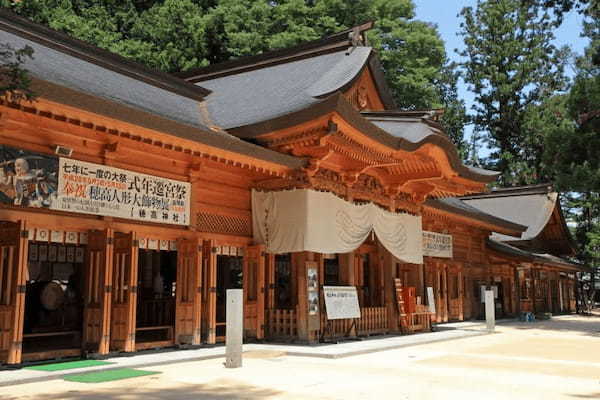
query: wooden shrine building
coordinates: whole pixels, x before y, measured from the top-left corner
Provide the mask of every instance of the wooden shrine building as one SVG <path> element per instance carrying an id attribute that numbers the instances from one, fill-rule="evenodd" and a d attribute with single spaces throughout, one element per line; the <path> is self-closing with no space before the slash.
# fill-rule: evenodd
<path id="1" fill-rule="evenodd" d="M 489 193 L 467 196 L 460 199 L 465 203 L 487 213 L 503 219 L 525 225 L 527 229 L 521 236 L 508 235 L 496 232 L 489 237 L 487 243 L 490 270 L 506 271 L 508 276 L 513 276 L 514 284 L 510 284 L 511 292 L 505 293 L 505 297 L 511 297 L 514 306 L 508 308 L 506 314 L 514 314 L 520 311 L 540 313 L 555 313 L 576 312 L 576 272 L 588 271 L 584 267 L 565 258 L 574 256 L 577 249 L 566 223 L 561 209 L 559 194 L 553 190 L 551 185 L 537 185 L 493 190 Z M 501 281 L 501 288 L 506 288 L 505 281 Z"/>
<path id="2" fill-rule="evenodd" d="M 374 52 L 363 40 L 367 24 L 309 43 L 196 70 L 177 77 L 152 71 L 133 62 L 0 10 L 0 41 L 15 48 L 32 47 L 35 58 L 26 61 L 36 100 L 16 103 L 8 95 L 0 98 L 0 363 L 12 364 L 61 357 L 110 354 L 151 348 L 214 344 L 225 335 L 225 291 L 229 288 L 244 288 L 244 330 L 248 340 L 286 339 L 312 343 L 329 336 L 426 330 L 430 322 L 425 287 L 434 287 L 437 322 L 481 316 L 476 296 L 478 285 L 502 282 L 507 293 L 528 279 L 536 289 L 545 278 L 571 283 L 578 267 L 554 257 L 561 254 L 560 227 L 548 221 L 548 229 L 519 239 L 531 227 L 529 220 L 502 215 L 473 203 L 498 174 L 464 165 L 438 121 L 439 111 L 397 111 Z M 324 287 L 355 286 L 360 308 L 360 318 L 329 321 L 325 308 Z M 559 310 L 568 311 L 569 290 L 565 282 Z M 510 303 L 510 314 L 526 307 L 525 299 Z M 449 257 L 445 240 L 450 236 L 453 248 Z M 538 246 L 549 240 L 556 251 Z"/>

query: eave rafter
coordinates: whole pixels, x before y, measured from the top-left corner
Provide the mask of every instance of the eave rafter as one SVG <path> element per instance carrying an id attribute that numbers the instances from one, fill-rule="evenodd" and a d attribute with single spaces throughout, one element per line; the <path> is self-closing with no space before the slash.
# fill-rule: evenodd
<path id="1" fill-rule="evenodd" d="M 424 202 L 428 197 L 446 197 L 481 191 L 484 185 L 461 178 L 451 165 L 443 149 L 431 144 L 426 144 L 413 151 L 404 150 L 387 146 L 363 134 L 333 112 L 325 119 L 314 120 L 301 126 L 267 134 L 257 138 L 263 144 L 275 150 L 306 158 L 307 166 L 299 173 L 305 177 L 292 182 L 264 183 L 268 186 L 309 187 L 313 184 L 323 186 L 325 181 L 334 175 L 336 180 L 327 185 L 330 189 L 345 188 L 342 197 L 352 192 L 365 194 L 368 188 L 364 187 L 365 178 L 377 180 L 381 188 L 380 194 L 391 199 L 408 199 L 417 204 Z"/>

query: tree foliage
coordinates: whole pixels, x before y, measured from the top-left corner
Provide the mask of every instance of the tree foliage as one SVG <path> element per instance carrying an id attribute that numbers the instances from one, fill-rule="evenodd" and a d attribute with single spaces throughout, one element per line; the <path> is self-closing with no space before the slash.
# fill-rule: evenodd
<path id="1" fill-rule="evenodd" d="M 457 142 L 461 144 L 464 121 L 464 105 L 451 93 L 456 91 L 456 83 L 447 61 L 444 45 L 435 26 L 415 19 L 415 6 L 411 0 L 118 0 L 23 0 L 19 2 L 0 0 L 1 4 L 24 16 L 88 42 L 135 60 L 153 68 L 168 72 L 183 71 L 236 58 L 294 45 L 324 36 L 370 20 L 376 21 L 375 28 L 368 32 L 368 41 L 378 52 L 390 87 L 399 108 L 415 109 L 448 107 L 444 122 Z"/>
<path id="2" fill-rule="evenodd" d="M 16 49 L 5 43 L 0 43 L 0 95 L 10 97 L 11 101 L 17 102 L 25 99 L 30 100 L 36 96 L 30 88 L 31 80 L 27 71 L 23 68 L 23 64 L 27 58 L 32 58 L 33 54 L 33 49 L 27 46 L 19 49 Z"/>
<path id="3" fill-rule="evenodd" d="M 502 172 L 501 185 L 530 183 L 540 179 L 538 168 L 539 162 L 537 151 L 531 151 L 529 147 L 538 145 L 527 137 L 525 130 L 527 110 L 558 90 L 564 89 L 565 81 L 563 72 L 565 51 L 558 49 L 552 44 L 553 32 L 557 22 L 538 1 L 514 0 L 483 1 L 479 0 L 475 9 L 467 7 L 462 10 L 461 34 L 464 38 L 465 48 L 461 54 L 466 60 L 462 63 L 463 78 L 475 95 L 474 116 L 475 131 L 483 135 L 492 151 L 487 165 Z"/>

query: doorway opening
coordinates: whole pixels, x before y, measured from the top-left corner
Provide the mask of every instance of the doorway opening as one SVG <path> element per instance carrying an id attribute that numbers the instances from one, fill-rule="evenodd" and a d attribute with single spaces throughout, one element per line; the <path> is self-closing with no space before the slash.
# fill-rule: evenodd
<path id="1" fill-rule="evenodd" d="M 136 349 L 140 349 L 172 345 L 174 341 L 177 264 L 177 252 L 173 251 L 140 249 L 138 257 L 138 288 L 136 314 Z"/>
<path id="2" fill-rule="evenodd" d="M 243 289 L 243 257 L 235 255 L 217 255 L 217 284 L 216 319 L 216 333 L 217 341 L 223 341 L 225 338 L 226 312 L 226 293 L 227 289 Z"/>
<path id="3" fill-rule="evenodd" d="M 28 246 L 28 267 L 26 271 L 25 306 L 23 333 L 23 360 L 30 361 L 80 355 L 82 343 L 83 317 L 83 298 L 85 283 L 84 264 L 86 250 L 85 246 L 31 241 Z"/>

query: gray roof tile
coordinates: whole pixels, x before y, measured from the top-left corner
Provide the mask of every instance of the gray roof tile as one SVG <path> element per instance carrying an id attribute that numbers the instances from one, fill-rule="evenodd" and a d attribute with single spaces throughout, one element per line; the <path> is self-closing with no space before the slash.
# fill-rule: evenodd
<path id="1" fill-rule="evenodd" d="M 348 55 L 345 50 L 303 59 L 287 63 L 268 66 L 214 79 L 202 80 L 200 84 L 213 92 L 206 99 L 210 113 L 215 122 L 226 129 L 234 128 L 269 120 L 295 112 L 322 101 L 320 97 L 338 90 L 353 80 L 367 63 L 372 50 L 370 47 L 357 47 Z"/>

